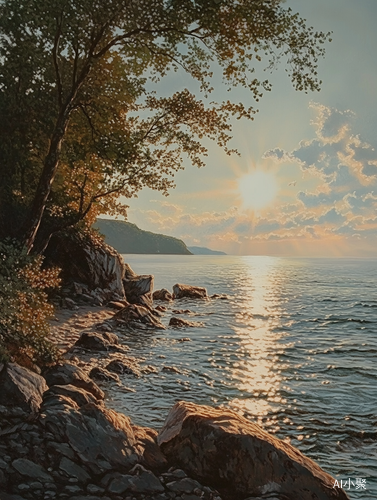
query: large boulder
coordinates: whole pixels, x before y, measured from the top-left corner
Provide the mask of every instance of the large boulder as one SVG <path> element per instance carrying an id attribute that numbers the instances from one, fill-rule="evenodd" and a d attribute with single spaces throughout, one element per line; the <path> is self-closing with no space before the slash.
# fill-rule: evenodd
<path id="1" fill-rule="evenodd" d="M 188 298 L 208 298 L 208 296 L 206 288 L 182 284 L 175 284 L 173 287 L 174 299 Z"/>
<path id="2" fill-rule="evenodd" d="M 110 409 L 91 403 L 84 405 L 79 408 L 69 399 L 61 395 L 56 395 L 54 403 L 53 395 L 49 393 L 42 407 L 46 429 L 53 434 L 55 441 L 67 442 L 79 457 L 83 464 L 93 470 L 103 472 L 115 469 L 126 473 L 138 462 L 142 459 L 143 451 L 134 432 L 129 418 Z"/>
<path id="3" fill-rule="evenodd" d="M 181 467 L 187 472 L 222 491 L 224 498 L 230 499 L 252 497 L 272 498 L 279 500 L 345 500 L 349 498 L 342 489 L 334 488 L 335 480 L 325 472 L 312 460 L 302 454 L 299 450 L 269 434 L 260 427 L 230 410 L 218 409 L 187 402 L 178 402 L 170 411 L 163 427 L 158 436 L 158 444 L 170 463 Z"/>
<path id="4" fill-rule="evenodd" d="M 132 276 L 128 271 L 127 278 L 123 279 L 123 286 L 125 294 L 127 301 L 133 304 L 138 304 L 150 306 L 154 303 L 153 302 L 152 294 L 154 283 L 154 275 L 136 275 Z"/>
<path id="5" fill-rule="evenodd" d="M 45 262 L 47 266 L 57 266 L 62 269 L 61 276 L 65 286 L 72 285 L 77 290 L 78 284 L 84 285 L 82 289 L 92 291 L 95 296 L 107 300 L 124 298 L 124 291 L 122 282 L 125 272 L 123 258 L 116 250 L 103 242 L 101 238 L 88 233 L 84 234 L 72 231 L 53 235 L 45 252 Z"/>
<path id="6" fill-rule="evenodd" d="M 38 412 L 42 401 L 43 394 L 48 388 L 45 379 L 41 376 L 24 367 L 22 367 L 15 363 L 9 363 L 5 365 L 0 363 L 0 405 L 6 406 L 19 407 L 27 413 L 34 413 Z"/>
<path id="7" fill-rule="evenodd" d="M 69 384 L 83 389 L 91 393 L 98 400 L 104 400 L 104 393 L 93 380 L 91 380 L 87 374 L 77 366 L 69 363 L 58 363 L 58 364 L 47 369 L 43 374 L 49 387 L 56 385 L 67 385 Z"/>

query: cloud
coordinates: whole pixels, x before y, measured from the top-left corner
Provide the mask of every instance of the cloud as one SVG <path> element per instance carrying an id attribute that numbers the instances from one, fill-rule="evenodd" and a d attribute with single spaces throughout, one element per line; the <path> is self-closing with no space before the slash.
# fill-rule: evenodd
<path id="1" fill-rule="evenodd" d="M 325 238 L 339 238 L 338 247 L 343 239 L 376 241 L 377 227 L 377 148 L 366 142 L 352 131 L 355 114 L 349 110 L 342 111 L 312 102 L 311 107 L 315 112 L 316 116 L 312 123 L 314 127 L 313 137 L 303 138 L 291 152 L 277 147 L 266 151 L 262 158 L 280 164 L 285 163 L 294 165 L 301 170 L 305 182 L 298 179 L 293 183 L 286 182 L 285 195 L 276 201 L 274 208 L 259 214 L 241 210 L 233 206 L 226 210 L 194 213 L 180 205 L 162 201 L 152 201 L 153 209 L 130 212 L 136 216 L 141 227 L 182 238 L 189 244 L 197 244 L 225 249 L 247 248 L 258 242 L 282 242 L 301 240 L 317 242 Z"/>

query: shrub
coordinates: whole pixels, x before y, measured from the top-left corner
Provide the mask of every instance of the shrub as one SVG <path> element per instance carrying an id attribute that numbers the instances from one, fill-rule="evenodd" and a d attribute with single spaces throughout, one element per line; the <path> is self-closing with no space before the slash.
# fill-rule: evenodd
<path id="1" fill-rule="evenodd" d="M 42 366 L 55 362 L 59 356 L 58 350 L 49 339 L 49 326 L 48 319 L 53 316 L 53 306 L 48 303 L 46 289 L 58 286 L 60 281 L 58 269 L 41 269 L 43 257 L 27 255 L 26 249 L 22 247 L 14 240 L 6 240 L 0 243 L 0 362 L 9 361 L 14 361 L 25 366 L 31 367 L 35 364 Z"/>

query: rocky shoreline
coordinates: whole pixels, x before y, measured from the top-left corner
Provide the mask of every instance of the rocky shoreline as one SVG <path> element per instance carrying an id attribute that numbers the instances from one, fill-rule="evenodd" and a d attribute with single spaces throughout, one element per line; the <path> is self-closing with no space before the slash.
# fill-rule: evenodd
<path id="1" fill-rule="evenodd" d="M 112 249 L 103 244 L 82 249 L 79 256 L 70 242 L 70 248 L 80 264 L 80 281 L 74 281 L 67 271 L 62 291 L 52 299 L 61 308 L 52 327 L 52 338 L 64 354 L 60 363 L 39 373 L 13 363 L 0 366 L 0 500 L 142 500 L 199 500 L 346 500 L 349 496 L 341 489 L 333 487 L 335 480 L 293 446 L 272 436 L 258 426 L 230 410 L 212 408 L 182 401 L 176 403 L 167 416 L 163 427 L 159 430 L 134 425 L 131 418 L 106 407 L 104 390 L 113 384 L 121 386 L 119 375 L 137 376 L 154 370 L 152 366 L 143 366 L 117 338 L 124 328 L 134 331 L 165 328 L 161 320 L 164 310 L 163 302 L 189 297 L 201 300 L 210 300 L 204 288 L 177 284 L 173 288 L 173 293 L 167 290 L 153 291 L 153 276 L 137 276 Z M 193 325 L 179 316 L 188 310 L 176 308 L 169 324 L 179 328 Z M 60 265 L 65 259 L 56 259 Z"/>

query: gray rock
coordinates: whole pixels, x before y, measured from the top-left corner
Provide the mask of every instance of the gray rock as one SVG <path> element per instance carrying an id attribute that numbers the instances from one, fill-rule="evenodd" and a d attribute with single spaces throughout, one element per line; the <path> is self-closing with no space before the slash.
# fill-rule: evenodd
<path id="1" fill-rule="evenodd" d="M 195 489 L 199 488 L 202 486 L 195 480 L 187 477 L 179 480 L 168 483 L 166 485 L 169 490 L 178 493 L 193 493 Z"/>
<path id="2" fill-rule="evenodd" d="M 72 460 L 75 458 L 75 454 L 72 449 L 67 443 L 49 442 L 47 444 L 47 450 L 54 454 L 58 455 L 62 455 Z"/>
<path id="3" fill-rule="evenodd" d="M 35 480 L 38 480 L 43 482 L 52 481 L 52 477 L 47 473 L 43 467 L 35 463 L 28 459 L 22 458 L 17 458 L 12 463 L 12 467 L 20 474 L 24 476 L 29 477 Z"/>
<path id="4" fill-rule="evenodd" d="M 69 384 L 67 385 L 55 385 L 50 388 L 44 395 L 45 399 L 59 395 L 64 396 L 69 398 L 75 402 L 79 407 L 89 403 L 97 403 L 97 399 L 90 393 L 81 388 Z"/>
<path id="5" fill-rule="evenodd" d="M 126 300 L 132 304 L 140 304 L 144 305 L 146 303 L 140 298 L 146 296 L 149 300 L 153 302 L 151 294 L 153 289 L 154 279 L 153 275 L 143 275 L 137 276 L 131 276 L 123 280 L 123 284 L 124 290 L 126 296 Z"/>
<path id="6" fill-rule="evenodd" d="M 128 475 L 124 475 L 118 478 L 112 480 L 108 488 L 108 492 L 115 494 L 122 494 L 126 492 L 145 494 L 160 493 L 164 491 L 164 488 L 158 478 L 150 471 L 145 470 L 136 476 Z"/>
<path id="7" fill-rule="evenodd" d="M 79 409 L 73 408 L 67 408 L 63 409 L 52 406 L 46 408 L 42 405 L 42 410 L 45 414 L 46 427 L 52 432 L 57 434 L 60 439 L 64 439 L 77 454 L 85 465 L 97 467 L 104 470 L 109 470 L 113 468 L 122 468 L 127 471 L 135 464 L 142 455 L 143 449 L 137 441 L 129 418 L 112 410 L 93 404 L 87 404 Z"/>
<path id="8" fill-rule="evenodd" d="M 69 476 L 77 479 L 79 483 L 87 483 L 90 479 L 89 474 L 80 466 L 69 459 L 65 457 L 60 460 L 59 469 L 65 472 Z"/>
<path id="9" fill-rule="evenodd" d="M 121 255 L 99 238 L 88 234 L 81 234 L 74 230 L 53 235 L 45 252 L 45 263 L 49 266 L 56 266 L 62 269 L 61 276 L 64 284 L 70 285 L 79 282 L 82 291 L 86 292 L 95 291 L 97 298 L 100 294 L 100 299 L 108 301 L 119 297 L 124 298 L 124 292 L 122 282 L 125 272 L 123 259 Z"/>
<path id="10" fill-rule="evenodd" d="M 67 385 L 69 384 L 84 389 L 92 394 L 99 400 L 104 400 L 104 392 L 90 379 L 86 373 L 77 366 L 67 363 L 60 363 L 48 369 L 43 375 L 49 387 L 56 385 Z"/>
<path id="11" fill-rule="evenodd" d="M 105 500 L 105 497 L 101 497 L 92 495 L 82 495 L 78 496 L 72 496 L 68 499 L 71 500 Z"/>
<path id="12" fill-rule="evenodd" d="M 169 461 L 183 468 L 187 473 L 196 477 L 206 483 L 223 489 L 237 498 L 274 496 L 281 498 L 308 500 L 348 500 L 347 494 L 340 488 L 333 488 L 334 479 L 320 468 L 317 464 L 291 445 L 269 434 L 256 424 L 249 421 L 233 411 L 202 406 L 187 402 L 178 402 L 172 408 L 158 437 L 158 443 Z"/>
<path id="13" fill-rule="evenodd" d="M 80 486 L 72 485 L 66 485 L 63 489 L 71 494 L 75 494 L 80 493 L 82 492 L 82 488 Z"/>
<path id="14" fill-rule="evenodd" d="M 27 484 L 22 483 L 17 486 L 18 490 L 22 491 L 26 491 L 30 489 L 30 486 Z"/>
<path id="15" fill-rule="evenodd" d="M 15 363 L 9 363 L 6 365 L 0 365 L 0 404 L 6 406 L 18 406 L 24 411 L 33 413 L 38 411 L 42 402 L 42 395 L 48 388 L 44 378 L 37 374 Z"/>
<path id="16" fill-rule="evenodd" d="M 173 289 L 174 299 L 187 298 L 192 298 L 190 299 L 199 298 L 208 298 L 208 296 L 206 288 L 188 285 L 182 284 L 174 284 Z"/>
<path id="17" fill-rule="evenodd" d="M 20 496 L 21 495 L 14 494 L 10 494 L 3 492 L 1 492 L 1 495 L 0 500 L 25 500 L 25 498 Z"/>
<path id="18" fill-rule="evenodd" d="M 101 494 L 105 492 L 105 489 L 98 486 L 94 484 L 88 484 L 86 488 L 86 489 L 88 493 L 93 495 L 97 494 Z"/>

